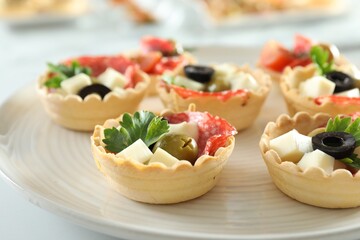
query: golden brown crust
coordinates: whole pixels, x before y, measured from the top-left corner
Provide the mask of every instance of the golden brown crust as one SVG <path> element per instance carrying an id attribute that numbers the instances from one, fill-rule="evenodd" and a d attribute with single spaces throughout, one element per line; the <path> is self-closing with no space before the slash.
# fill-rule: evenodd
<path id="1" fill-rule="evenodd" d="M 277 153 L 269 147 L 269 141 L 274 138 L 283 134 L 293 129 L 297 130 L 301 133 L 306 135 L 315 129 L 326 125 L 330 115 L 321 113 L 311 116 L 307 113 L 303 112 L 297 114 L 292 118 L 284 114 L 278 117 L 277 121 L 268 123 L 261 138 L 259 145 L 262 155 L 274 184 L 284 193 L 290 197 L 307 204 L 327 208 L 348 208 L 360 206 L 360 174 L 352 175 L 351 172 L 345 169 L 338 169 L 333 171 L 331 175 L 327 175 L 321 168 L 310 168 L 303 172 L 295 163 L 282 161 Z"/>
<path id="2" fill-rule="evenodd" d="M 102 124 L 108 119 L 117 117 L 126 112 L 132 112 L 136 111 L 140 103 L 145 96 L 150 81 L 147 75 L 143 73 L 139 73 L 143 76 L 143 81 L 138 83 L 134 89 L 129 88 L 121 95 L 114 92 L 107 94 L 104 99 L 95 94 L 91 94 L 84 99 L 77 95 L 63 95 L 56 93 L 49 93 L 47 88 L 43 84 L 47 79 L 47 74 L 40 77 L 38 81 L 37 90 L 46 111 L 53 121 L 62 126 L 73 130 L 84 131 L 92 131 L 97 124 Z"/>
<path id="3" fill-rule="evenodd" d="M 303 111 L 307 112 L 311 114 L 315 114 L 321 112 L 330 114 L 331 116 L 335 116 L 339 114 L 350 114 L 354 112 L 359 111 L 359 104 L 353 104 L 341 105 L 330 102 L 326 102 L 320 105 L 316 104 L 313 98 L 309 97 L 302 96 L 299 91 L 298 86 L 301 82 L 306 80 L 310 78 L 316 74 L 316 70 L 315 66 L 311 64 L 305 67 L 286 68 L 281 78 L 280 83 L 280 87 L 286 103 L 289 114 L 293 115 L 297 112 Z"/>
<path id="4" fill-rule="evenodd" d="M 137 201 L 155 204 L 168 204 L 181 202 L 196 198 L 204 194 L 213 188 L 219 179 L 221 172 L 233 150 L 235 142 L 235 138 L 231 136 L 224 147 L 219 148 L 213 156 L 203 155 L 196 162 L 194 166 L 187 161 L 180 161 L 170 168 L 160 163 L 153 163 L 149 165 L 145 165 L 136 161 L 119 157 L 112 153 L 108 153 L 103 146 L 102 141 L 102 133 L 105 128 L 119 126 L 118 120 L 111 119 L 105 122 L 103 126 L 96 126 L 95 130 L 91 138 L 91 146 L 94 159 L 99 170 L 106 176 L 108 180 L 118 192 L 129 198 Z"/>
<path id="5" fill-rule="evenodd" d="M 196 96 L 185 99 L 180 96 L 172 89 L 168 92 L 161 84 L 158 83 L 157 90 L 162 101 L 165 107 L 174 111 L 175 112 L 181 112 L 186 110 L 191 103 L 195 104 L 197 110 L 202 112 L 206 111 L 214 115 L 219 116 L 225 119 L 239 131 L 251 126 L 258 115 L 265 100 L 270 90 L 271 85 L 271 81 L 268 75 L 259 70 L 251 70 L 247 65 L 238 67 L 238 71 L 242 71 L 252 75 L 260 85 L 260 89 L 254 92 L 252 91 L 248 92 L 248 97 L 244 98 L 243 96 L 234 96 L 225 101 L 220 100 L 214 96 L 200 97 L 202 96 Z M 180 71 L 178 74 L 182 74 Z"/>

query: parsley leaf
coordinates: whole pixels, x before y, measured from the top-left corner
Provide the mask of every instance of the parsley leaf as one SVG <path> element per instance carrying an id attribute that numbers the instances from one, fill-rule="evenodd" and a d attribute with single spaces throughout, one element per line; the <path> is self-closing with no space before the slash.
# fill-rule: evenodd
<path id="1" fill-rule="evenodd" d="M 316 64 L 321 75 L 323 75 L 331 71 L 332 70 L 333 60 L 330 60 L 330 57 L 329 52 L 320 46 L 313 46 L 310 51 L 310 56 L 313 62 Z"/>
<path id="2" fill-rule="evenodd" d="M 78 61 L 73 61 L 70 66 L 69 66 L 62 64 L 55 65 L 55 64 L 50 63 L 46 64 L 48 65 L 49 72 L 54 74 L 55 76 L 47 80 L 44 84 L 46 86 L 50 88 L 60 88 L 61 86 L 61 82 L 65 80 L 81 73 L 83 73 L 87 75 L 91 75 L 92 70 L 88 67 L 84 67 L 80 65 Z"/>
<path id="3" fill-rule="evenodd" d="M 141 139 L 148 147 L 157 141 L 165 134 L 169 131 L 169 125 L 167 121 L 161 118 L 150 112 L 146 111 L 138 111 L 132 117 L 129 113 L 124 113 L 122 121 L 120 121 L 120 129 L 115 128 L 109 129 L 104 130 L 105 139 L 102 140 L 106 144 L 105 148 L 110 151 L 116 153 L 120 152 L 133 143 L 139 139 Z"/>
<path id="4" fill-rule="evenodd" d="M 61 86 L 61 82 L 64 80 L 63 77 L 59 76 L 55 76 L 47 80 L 44 84 L 46 87 L 51 88 L 60 88 Z"/>
<path id="5" fill-rule="evenodd" d="M 334 118 L 329 120 L 326 127 L 325 132 L 345 132 L 351 134 L 355 139 L 356 143 L 356 147 L 360 147 L 360 118 L 358 118 L 352 122 L 351 117 L 341 118 L 338 115 Z M 343 159 L 338 160 L 350 166 L 355 168 L 360 169 L 360 159 L 357 154 L 352 154 L 351 156 Z"/>

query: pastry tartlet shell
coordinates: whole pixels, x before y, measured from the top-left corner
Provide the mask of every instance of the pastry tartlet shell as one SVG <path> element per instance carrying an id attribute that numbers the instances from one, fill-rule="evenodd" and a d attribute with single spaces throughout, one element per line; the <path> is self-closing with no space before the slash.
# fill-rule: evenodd
<path id="1" fill-rule="evenodd" d="M 294 162 L 282 161 L 277 153 L 269 147 L 269 141 L 293 129 L 295 129 L 302 134 L 306 135 L 316 128 L 325 126 L 328 120 L 331 116 L 327 114 L 320 113 L 312 116 L 304 112 L 296 114 L 293 118 L 284 114 L 278 117 L 277 121 L 268 123 L 261 138 L 259 145 L 264 160 L 270 175 L 275 185 L 284 193 L 290 197 L 304 203 L 318 207 L 329 208 L 348 208 L 360 206 L 360 174 L 359 172 L 354 175 L 349 171 L 345 169 L 338 169 L 334 171 L 329 175 L 323 170 L 319 168 L 312 168 L 302 171 Z"/>
<path id="2" fill-rule="evenodd" d="M 360 106 L 357 104 L 336 104 L 332 102 L 326 102 L 320 105 L 316 104 L 313 98 L 300 95 L 298 87 L 291 87 L 289 83 L 290 79 L 295 79 L 296 82 L 301 82 L 305 80 L 314 76 L 316 72 L 316 69 L 314 65 L 309 65 L 305 67 L 286 68 L 281 78 L 280 85 L 281 91 L 283 95 L 289 114 L 293 115 L 297 112 L 305 111 L 313 115 L 321 112 L 329 114 L 332 116 L 335 116 L 341 114 L 350 114 L 356 112 L 360 110 Z"/>
<path id="3" fill-rule="evenodd" d="M 220 148 L 215 152 L 214 156 L 204 155 L 198 158 L 194 166 L 190 162 L 182 160 L 171 167 L 167 167 L 160 163 L 153 163 L 149 165 L 145 165 L 134 160 L 118 157 L 114 154 L 106 151 L 102 143 L 102 133 L 105 128 L 115 127 L 119 126 L 119 120 L 112 119 L 105 122 L 103 126 L 97 125 L 91 138 L 91 147 L 94 159 L 98 168 L 106 177 L 108 181 L 114 188 L 117 191 L 126 197 L 136 201 L 154 204 L 170 204 L 177 203 L 193 199 L 201 196 L 209 191 L 215 186 L 226 163 L 234 148 L 235 140 L 234 136 L 229 137 L 225 146 Z"/>
<path id="4" fill-rule="evenodd" d="M 47 113 L 54 122 L 66 128 L 79 131 L 92 131 L 96 125 L 104 123 L 107 119 L 119 117 L 123 113 L 128 112 L 132 113 L 136 111 L 141 101 L 142 101 L 146 94 L 150 81 L 149 77 L 144 72 L 138 72 L 142 77 L 143 81 L 137 83 L 135 87 L 126 89 L 123 94 L 120 94 L 113 92 L 108 93 L 102 100 L 98 94 L 90 94 L 84 99 L 77 95 L 71 94 L 65 96 L 58 93 L 49 93 L 48 88 L 44 84 L 48 77 L 47 73 L 39 78 L 37 86 L 37 91 L 43 105 Z"/>
<path id="5" fill-rule="evenodd" d="M 269 76 L 260 70 L 252 70 L 249 66 L 245 65 L 237 68 L 237 71 L 241 71 L 252 75 L 260 85 L 260 89 L 257 92 L 249 91 L 247 97 L 239 96 L 233 96 L 226 100 L 221 100 L 214 96 L 208 96 L 204 97 L 198 96 L 190 97 L 185 99 L 180 96 L 172 89 L 168 92 L 162 84 L 157 84 L 157 89 L 160 98 L 166 108 L 176 112 L 181 112 L 186 110 L 190 104 L 195 104 L 198 111 L 207 111 L 213 115 L 221 117 L 225 119 L 239 131 L 245 129 L 253 124 L 261 109 L 269 93 L 272 84 Z"/>

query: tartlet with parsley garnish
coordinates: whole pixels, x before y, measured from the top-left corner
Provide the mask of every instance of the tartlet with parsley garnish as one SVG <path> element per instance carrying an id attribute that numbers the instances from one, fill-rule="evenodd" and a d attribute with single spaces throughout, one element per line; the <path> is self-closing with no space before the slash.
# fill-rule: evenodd
<path id="1" fill-rule="evenodd" d="M 46 111 L 53 121 L 62 126 L 70 129 L 82 131 L 90 131 L 94 129 L 95 125 L 101 124 L 107 119 L 117 117 L 125 112 L 133 112 L 137 110 L 138 106 L 146 94 L 150 81 L 147 75 L 140 70 L 128 59 L 122 56 L 88 56 L 71 59 L 59 64 L 48 64 L 48 71 L 38 79 L 37 89 Z"/>
<path id="2" fill-rule="evenodd" d="M 313 63 L 305 67 L 286 68 L 280 82 L 280 86 L 286 102 L 289 113 L 292 115 L 300 111 L 305 111 L 311 114 L 322 112 L 335 116 L 342 113 L 347 114 L 360 110 L 360 71 L 352 64 L 343 58 L 341 62 L 335 60 L 329 51 L 321 45 L 316 45 L 311 48 L 310 53 Z"/>
<path id="3" fill-rule="evenodd" d="M 275 185 L 284 193 L 290 197 L 307 204 L 320 207 L 329 208 L 348 208 L 360 206 L 360 120 L 355 113 L 352 117 L 341 115 L 332 118 L 329 114 L 320 113 L 312 116 L 304 112 L 299 112 L 292 118 L 285 114 L 278 117 L 277 121 L 268 123 L 260 140 L 260 149 L 270 175 Z"/>
<path id="4" fill-rule="evenodd" d="M 244 129 L 252 125 L 257 117 L 270 90 L 271 84 L 270 77 L 261 70 L 254 70 L 247 66 L 238 66 L 233 64 L 225 63 L 211 66 L 199 65 L 187 65 L 177 71 L 164 75 L 162 81 L 158 84 L 157 89 L 161 100 L 165 107 L 176 112 L 186 110 L 191 103 L 195 104 L 199 111 L 206 111 L 214 115 L 219 116 L 227 120 L 239 131 Z"/>
<path id="5" fill-rule="evenodd" d="M 141 39 L 139 49 L 135 51 L 129 52 L 126 55 L 135 63 L 139 66 L 141 70 L 148 74 L 151 80 L 148 92 L 149 95 L 157 95 L 156 86 L 157 82 L 161 79 L 162 74 L 174 71 L 177 71 L 185 65 L 197 62 L 194 56 L 184 49 L 181 44 L 171 39 L 167 39 L 151 36 L 146 36 Z"/>
<path id="6" fill-rule="evenodd" d="M 196 198 L 211 190 L 218 181 L 221 172 L 233 150 L 235 138 L 233 136 L 236 132 L 235 128 L 221 118 L 205 113 L 193 111 L 193 104 L 188 111 L 179 113 L 164 112 L 161 116 L 157 116 L 150 112 L 144 111 L 137 112 L 133 115 L 125 114 L 118 119 L 107 120 L 103 126 L 97 125 L 91 138 L 92 153 L 98 168 L 106 177 L 115 190 L 130 199 L 142 202 L 156 204 L 168 204 L 181 202 Z"/>

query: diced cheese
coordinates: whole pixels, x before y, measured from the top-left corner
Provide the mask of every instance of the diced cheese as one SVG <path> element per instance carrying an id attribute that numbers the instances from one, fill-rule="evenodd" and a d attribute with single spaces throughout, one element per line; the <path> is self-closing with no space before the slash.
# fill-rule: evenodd
<path id="1" fill-rule="evenodd" d="M 173 83 L 178 86 L 193 90 L 197 91 L 201 91 L 205 89 L 205 85 L 201 83 L 195 81 L 187 78 L 185 77 L 180 76 L 176 76 Z"/>
<path id="2" fill-rule="evenodd" d="M 326 173 L 330 174 L 333 172 L 334 168 L 334 164 L 335 158 L 317 149 L 315 151 L 308 153 L 305 154 L 298 163 L 297 165 L 304 171 L 309 168 L 313 167 L 317 167 L 323 169 Z"/>
<path id="3" fill-rule="evenodd" d="M 153 155 L 153 154 L 143 141 L 140 139 L 139 139 L 133 143 L 129 146 L 117 154 L 115 155 L 118 157 L 123 157 L 130 160 L 137 161 L 141 163 L 145 163 L 150 160 L 150 159 Z"/>
<path id="4" fill-rule="evenodd" d="M 168 134 L 174 134 L 185 135 L 191 137 L 196 141 L 198 141 L 199 136 L 199 132 L 197 123 L 195 122 L 181 122 L 183 123 L 173 124 L 169 124 L 170 127 L 169 130 Z"/>
<path id="5" fill-rule="evenodd" d="M 231 86 L 231 90 L 245 89 L 255 91 L 259 88 L 259 85 L 252 75 L 247 73 L 241 72 L 238 73 L 233 75 L 234 76 L 229 77 L 228 81 L 230 82 Z"/>
<path id="6" fill-rule="evenodd" d="M 113 89 L 117 87 L 122 88 L 124 87 L 127 81 L 125 76 L 119 72 L 112 68 L 107 68 L 104 72 L 97 77 L 100 83 L 113 90 Z"/>
<path id="7" fill-rule="evenodd" d="M 86 86 L 91 85 L 92 83 L 91 78 L 87 75 L 83 73 L 79 73 L 81 74 L 76 75 L 61 82 L 61 88 L 65 90 L 66 93 L 71 94 L 78 94 L 79 91 Z"/>
<path id="8" fill-rule="evenodd" d="M 349 97 L 352 98 L 359 98 L 360 96 L 360 92 L 358 88 L 354 88 L 349 90 L 341 92 L 340 92 L 334 95 Z"/>
<path id="9" fill-rule="evenodd" d="M 164 150 L 160 148 L 157 148 L 155 152 L 151 158 L 148 164 L 155 162 L 163 163 L 165 166 L 170 167 L 180 161 Z"/>
<path id="10" fill-rule="evenodd" d="M 224 63 L 224 64 L 220 64 L 215 66 L 215 75 L 220 76 L 226 79 L 236 73 L 237 69 L 235 65 Z"/>
<path id="11" fill-rule="evenodd" d="M 299 84 L 299 90 L 301 95 L 310 97 L 314 98 L 322 96 L 325 96 L 332 95 L 334 91 L 336 84 L 322 76 L 315 76 Z"/>
<path id="12" fill-rule="evenodd" d="M 299 161 L 306 151 L 307 152 L 312 151 L 312 147 L 311 138 L 300 134 L 294 129 L 286 133 L 271 140 L 270 141 L 270 148 L 276 151 L 282 160 L 283 161 L 290 161 L 296 163 Z"/>

